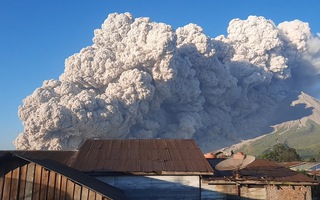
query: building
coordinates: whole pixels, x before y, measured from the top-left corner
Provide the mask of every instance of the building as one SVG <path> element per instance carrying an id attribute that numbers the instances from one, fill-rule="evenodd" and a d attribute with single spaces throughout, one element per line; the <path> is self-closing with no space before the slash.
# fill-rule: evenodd
<path id="1" fill-rule="evenodd" d="M 240 170 L 240 178 L 233 177 L 232 171 L 223 171 L 215 170 L 215 175 L 204 178 L 204 182 L 207 190 L 212 190 L 220 193 L 220 197 L 218 196 L 215 198 L 228 199 L 237 199 L 241 198 L 252 199 L 280 199 L 284 200 L 288 199 L 312 199 L 311 187 L 319 184 L 318 182 L 298 172 L 289 169 L 268 160 L 257 159 L 247 165 L 244 169 Z M 213 168 L 224 159 L 208 159 Z"/>
<path id="2" fill-rule="evenodd" d="M 201 150 L 193 140 L 179 139 L 142 139 L 138 140 L 88 140 L 81 146 L 71 167 L 90 175 L 115 187 L 122 189 L 129 199 L 201 199 L 201 179 L 203 175 L 213 175 L 213 170 L 203 155 Z"/>

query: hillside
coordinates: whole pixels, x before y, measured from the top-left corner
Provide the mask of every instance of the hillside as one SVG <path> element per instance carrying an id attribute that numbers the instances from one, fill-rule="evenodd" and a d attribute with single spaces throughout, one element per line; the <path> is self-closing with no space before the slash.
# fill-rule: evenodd
<path id="1" fill-rule="evenodd" d="M 269 149 L 276 143 L 285 143 L 290 147 L 295 148 L 300 155 L 304 158 L 314 157 L 319 154 L 320 150 L 320 104 L 318 100 L 302 92 L 291 95 L 280 104 L 275 115 L 272 117 L 271 124 L 272 131 L 262 136 L 252 139 L 243 141 L 230 147 L 222 149 L 226 152 L 232 151 L 242 151 L 248 154 L 257 156 Z"/>

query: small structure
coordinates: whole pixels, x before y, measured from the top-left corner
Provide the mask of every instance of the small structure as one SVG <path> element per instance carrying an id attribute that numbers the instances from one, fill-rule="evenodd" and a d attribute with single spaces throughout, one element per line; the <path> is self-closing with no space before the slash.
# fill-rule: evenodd
<path id="1" fill-rule="evenodd" d="M 296 199 L 312 199 L 311 186 L 318 185 L 318 182 L 302 174 L 289 169 L 267 160 L 257 159 L 250 164 L 249 164 L 244 168 L 240 170 L 241 177 L 235 177 L 232 172 L 232 170 L 228 171 L 223 171 L 215 170 L 215 176 L 207 177 L 203 179 L 203 188 L 208 191 L 212 190 L 213 191 L 220 192 L 220 196 L 214 198 L 229 199 L 247 198 L 250 199 L 292 199 L 293 196 Z M 213 168 L 224 159 L 208 159 Z"/>

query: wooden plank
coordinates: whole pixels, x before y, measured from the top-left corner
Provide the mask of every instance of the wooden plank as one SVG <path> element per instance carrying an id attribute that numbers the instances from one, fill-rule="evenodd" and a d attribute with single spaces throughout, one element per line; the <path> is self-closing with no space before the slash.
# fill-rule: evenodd
<path id="1" fill-rule="evenodd" d="M 89 194 L 89 189 L 86 187 L 82 186 L 81 199 L 82 200 L 88 200 Z"/>
<path id="2" fill-rule="evenodd" d="M 77 184 L 75 184 L 74 193 L 73 199 L 76 200 L 81 200 L 81 187 L 82 189 L 81 185 Z"/>
<path id="3" fill-rule="evenodd" d="M 12 164 L 12 175 L 11 179 L 10 194 L 10 198 L 13 199 L 17 199 L 18 197 L 19 181 L 20 169 L 19 165 L 19 160 L 17 160 L 15 159 Z"/>
<path id="4" fill-rule="evenodd" d="M 41 189 L 40 187 L 42 175 L 42 168 L 41 166 L 36 164 L 35 166 L 35 170 L 33 186 L 32 195 L 32 200 L 39 200 L 40 198 L 40 189 Z"/>
<path id="5" fill-rule="evenodd" d="M 95 192 L 91 190 L 89 190 L 89 199 L 91 200 L 95 200 L 96 196 L 96 192 Z"/>
<path id="6" fill-rule="evenodd" d="M 96 193 L 96 197 L 95 200 L 102 200 L 102 195 L 98 193 Z"/>
<path id="7" fill-rule="evenodd" d="M 44 199 L 42 200 L 46 199 L 48 190 L 49 174 L 49 170 L 45 169 L 47 168 L 42 167 L 41 179 L 40 186 L 40 195 L 39 195 L 41 200 Z"/>
<path id="8" fill-rule="evenodd" d="M 5 174 L 5 164 L 1 164 L 3 165 L 0 165 L 0 199 L 2 200 L 4 188 Z"/>
<path id="9" fill-rule="evenodd" d="M 33 184 L 34 180 L 35 168 L 35 164 L 33 163 L 29 163 L 27 166 L 26 183 L 24 197 L 25 200 L 31 200 L 32 198 Z"/>
<path id="10" fill-rule="evenodd" d="M 54 171 L 49 171 L 49 177 L 47 189 L 48 193 L 47 191 L 47 195 L 46 199 L 50 200 L 53 199 L 54 199 L 55 192 L 55 188 L 56 174 Z"/>
<path id="11" fill-rule="evenodd" d="M 19 191 L 18 195 L 18 199 L 22 199 L 24 197 L 25 191 L 27 172 L 27 166 L 29 165 L 25 164 L 21 166 L 20 169 L 19 181 L 20 183 Z"/>
<path id="12" fill-rule="evenodd" d="M 72 200 L 74 195 L 74 191 L 75 183 L 69 179 L 67 181 L 67 186 L 66 199 L 68 200 Z"/>
<path id="13" fill-rule="evenodd" d="M 67 191 L 67 178 L 65 176 L 61 176 L 61 187 L 60 198 L 61 200 L 66 199 Z"/>
<path id="14" fill-rule="evenodd" d="M 5 178 L 4 182 L 3 197 L 4 200 L 9 200 L 10 198 L 10 193 L 11 179 L 12 175 L 11 164 L 10 162 L 7 163 L 9 164 L 5 166 Z"/>
<path id="15" fill-rule="evenodd" d="M 52 199 L 56 200 L 60 200 L 61 198 L 60 199 L 61 191 L 61 177 L 63 177 L 59 174 L 55 173 L 56 175 L 56 177 L 54 187 L 54 198 Z"/>

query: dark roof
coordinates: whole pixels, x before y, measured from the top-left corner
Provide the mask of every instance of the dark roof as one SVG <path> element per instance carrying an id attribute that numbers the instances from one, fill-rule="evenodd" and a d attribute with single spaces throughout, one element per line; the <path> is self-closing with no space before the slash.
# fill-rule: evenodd
<path id="1" fill-rule="evenodd" d="M 76 158 L 70 167 L 80 170 L 78 171 L 97 173 L 127 173 L 134 174 L 134 173 L 151 174 L 213 174 L 213 170 L 205 158 L 201 150 L 193 140 L 189 139 L 130 139 L 122 140 L 118 139 L 116 140 L 88 140 L 82 145 L 77 153 Z"/>
<path id="2" fill-rule="evenodd" d="M 42 166 L 48 169 L 56 172 L 62 175 L 67 177 L 72 180 L 93 190 L 109 198 L 117 200 L 118 199 L 125 199 L 124 192 L 121 190 L 101 181 L 74 169 L 73 169 L 53 160 L 40 159 L 28 158 L 25 157 L 20 155 L 12 155 L 22 159 Z"/>
<path id="3" fill-rule="evenodd" d="M 317 181 L 314 180 L 303 174 L 277 164 L 277 163 L 262 159 L 256 159 L 255 161 L 248 165 L 244 169 L 240 170 L 241 178 L 236 180 L 237 182 L 246 181 L 258 181 L 263 182 L 267 184 L 280 184 L 278 183 L 284 184 L 293 183 L 306 185 L 311 184 L 317 184 Z M 215 170 L 215 174 L 212 180 L 235 180 L 232 175 L 232 171 L 221 171 Z M 207 159 L 214 169 L 214 166 L 224 159 Z"/>
<path id="4" fill-rule="evenodd" d="M 36 159 L 42 159 L 53 160 L 65 165 L 70 166 L 74 159 L 74 156 L 77 151 L 54 151 L 48 150 L 44 151 L 40 150 L 12 150 L 10 151 L 0 151 L 0 157 L 4 156 L 6 154 L 10 153 L 12 154 L 21 156 L 25 158 Z"/>

